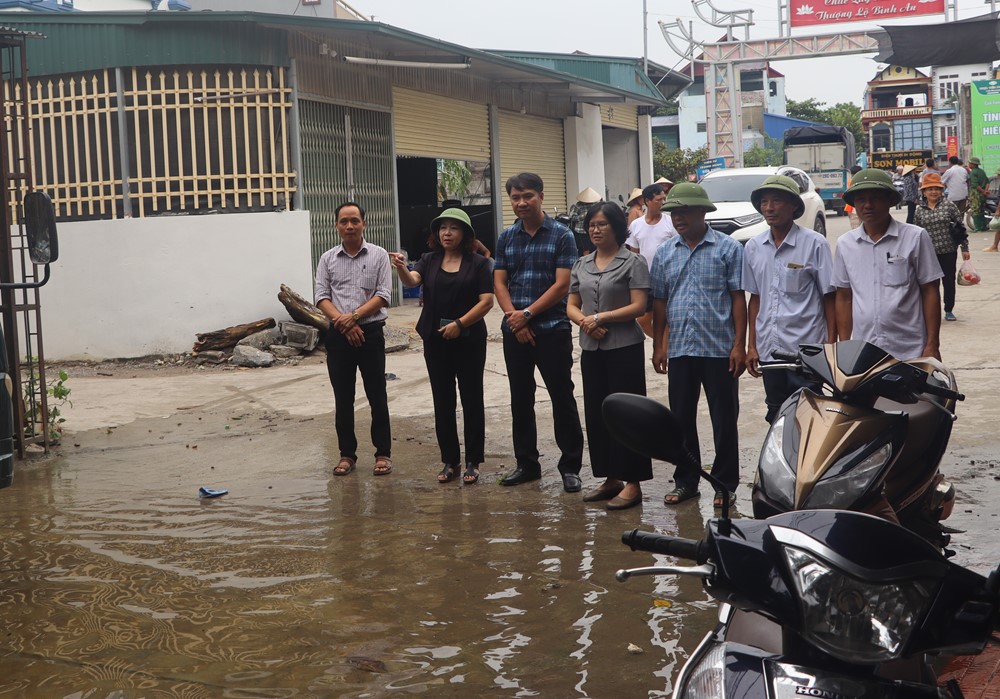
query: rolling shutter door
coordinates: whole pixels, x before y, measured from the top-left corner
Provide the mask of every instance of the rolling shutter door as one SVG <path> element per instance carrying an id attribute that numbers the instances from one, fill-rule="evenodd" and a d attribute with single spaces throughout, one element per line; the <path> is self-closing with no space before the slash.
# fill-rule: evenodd
<path id="1" fill-rule="evenodd" d="M 602 125 L 612 126 L 627 129 L 634 131 L 638 131 L 638 110 L 635 105 L 617 104 L 601 104 L 601 115 Z"/>
<path id="2" fill-rule="evenodd" d="M 500 181 L 495 184 L 506 204 L 505 185 L 507 178 L 521 172 L 535 172 L 541 177 L 544 185 L 544 209 L 551 217 L 556 210 L 565 213 L 568 209 L 567 202 L 563 123 L 559 120 L 515 113 L 501 110 L 499 116 Z M 505 227 L 513 224 L 516 219 L 508 203 L 504 208 L 503 223 Z"/>
<path id="3" fill-rule="evenodd" d="M 393 87 L 393 105 L 395 148 L 397 155 L 475 161 L 490 161 L 488 105 L 434 95 L 403 88 Z"/>

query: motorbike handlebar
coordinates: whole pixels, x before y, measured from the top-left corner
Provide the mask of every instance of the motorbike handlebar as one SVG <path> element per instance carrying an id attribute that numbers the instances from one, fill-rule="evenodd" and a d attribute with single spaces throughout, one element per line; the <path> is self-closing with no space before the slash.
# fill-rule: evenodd
<path id="1" fill-rule="evenodd" d="M 772 350 L 772 357 L 777 360 L 784 361 L 793 362 L 797 362 L 799 357 L 797 353 L 786 352 L 779 350 Z"/>
<path id="2" fill-rule="evenodd" d="M 655 534 L 636 529 L 623 533 L 622 542 L 633 550 L 640 550 L 704 563 L 707 557 L 704 553 L 705 545 L 703 541 Z"/>
<path id="3" fill-rule="evenodd" d="M 927 383 L 923 388 L 923 392 L 942 397 L 959 401 L 965 401 L 965 395 L 959 392 L 946 388 Z"/>

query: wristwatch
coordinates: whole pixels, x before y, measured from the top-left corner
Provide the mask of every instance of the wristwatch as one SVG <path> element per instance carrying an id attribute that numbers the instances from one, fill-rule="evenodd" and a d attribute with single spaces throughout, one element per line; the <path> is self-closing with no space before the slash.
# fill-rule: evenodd
<path id="1" fill-rule="evenodd" d="M 527 308 L 525 308 L 522 312 L 526 320 L 530 320 L 532 318 L 533 314 L 531 310 Z"/>
<path id="2" fill-rule="evenodd" d="M 353 320 L 357 323 L 357 321 L 358 323 L 360 318 L 359 313 L 355 310 L 352 315 Z"/>

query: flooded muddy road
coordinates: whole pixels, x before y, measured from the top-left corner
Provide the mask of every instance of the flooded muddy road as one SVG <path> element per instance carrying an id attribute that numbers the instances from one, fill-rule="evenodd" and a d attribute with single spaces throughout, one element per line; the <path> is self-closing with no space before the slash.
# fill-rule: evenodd
<path id="1" fill-rule="evenodd" d="M 668 696 L 678 667 L 714 620 L 715 604 L 692 578 L 637 578 L 623 584 L 613 581 L 616 569 L 649 564 L 655 557 L 628 551 L 620 542 L 621 532 L 637 527 L 695 538 L 712 512 L 709 495 L 672 509 L 661 503 L 673 469 L 658 463 L 641 508 L 614 513 L 563 492 L 555 470 L 550 411 L 541 391 L 538 409 L 545 478 L 540 482 L 504 489 L 495 481 L 512 466 L 507 389 L 500 346 L 490 342 L 487 370 L 488 459 L 478 485 L 438 484 L 429 392 L 419 349 L 390 355 L 387 369 L 400 379 L 389 383 L 396 469 L 390 477 L 373 477 L 370 454 L 363 454 L 357 472 L 341 479 L 330 474 L 338 456 L 333 428 L 332 397 L 322 364 L 247 372 L 71 378 L 74 406 L 65 411 L 71 432 L 51 460 L 18 464 L 13 487 L 0 491 L 0 607 L 4 616 L 0 655 L 0 697 L 132 698 L 173 697 L 379 697 L 409 695 L 440 697 L 557 697 Z M 959 290 L 958 321 L 943 328 L 943 352 L 967 395 L 944 467 L 958 487 L 959 501 L 949 524 L 968 531 L 955 537 L 956 560 L 983 573 L 1000 560 L 996 537 L 1000 475 L 995 425 L 1000 424 L 1000 365 L 994 338 L 1000 336 L 1000 295 L 985 283 Z M 756 452 L 764 435 L 761 383 L 741 378 L 741 485 L 737 507 L 746 516 Z M 1000 279 L 1000 256 L 982 261 L 976 260 L 985 280 Z M 664 400 L 667 382 L 649 370 L 650 394 Z M 228 496 L 198 499 L 199 486 L 229 489 Z M 358 403 L 358 435 L 367 436 L 366 405 Z M 704 410 L 703 453 L 710 454 L 707 414 Z M 585 460 L 585 488 L 593 483 Z"/>

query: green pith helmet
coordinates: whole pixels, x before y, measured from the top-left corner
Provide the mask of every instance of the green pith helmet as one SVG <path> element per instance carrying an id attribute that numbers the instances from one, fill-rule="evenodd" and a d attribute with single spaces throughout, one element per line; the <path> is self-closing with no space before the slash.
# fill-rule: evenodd
<path id="1" fill-rule="evenodd" d="M 444 219 L 452 219 L 458 221 L 464 225 L 471 236 L 475 237 L 475 232 L 468 214 L 463 210 L 459 208 L 450 208 L 445 210 L 431 222 L 431 230 L 436 233 Z"/>
<path id="2" fill-rule="evenodd" d="M 700 207 L 713 212 L 718 208 L 713 204 L 702 186 L 694 183 L 682 182 L 672 187 L 662 208 L 664 210 L 676 209 L 686 207 Z"/>
<path id="3" fill-rule="evenodd" d="M 896 188 L 889 173 L 879 169 L 872 168 L 862 170 L 852 176 L 850 185 L 843 195 L 843 200 L 849 205 L 854 206 L 854 194 L 859 191 L 868 190 L 879 190 L 887 192 L 890 196 L 890 205 L 897 205 L 901 200 L 901 194 Z"/>
<path id="4" fill-rule="evenodd" d="M 798 184 L 791 178 L 787 176 L 777 175 L 773 175 L 768 177 L 761 185 L 752 191 L 751 196 L 751 201 L 754 209 L 761 213 L 760 203 L 762 196 L 765 191 L 774 191 L 783 193 L 789 195 L 794 199 L 796 206 L 793 218 L 797 219 L 803 215 L 805 210 L 805 205 L 800 195 Z"/>

